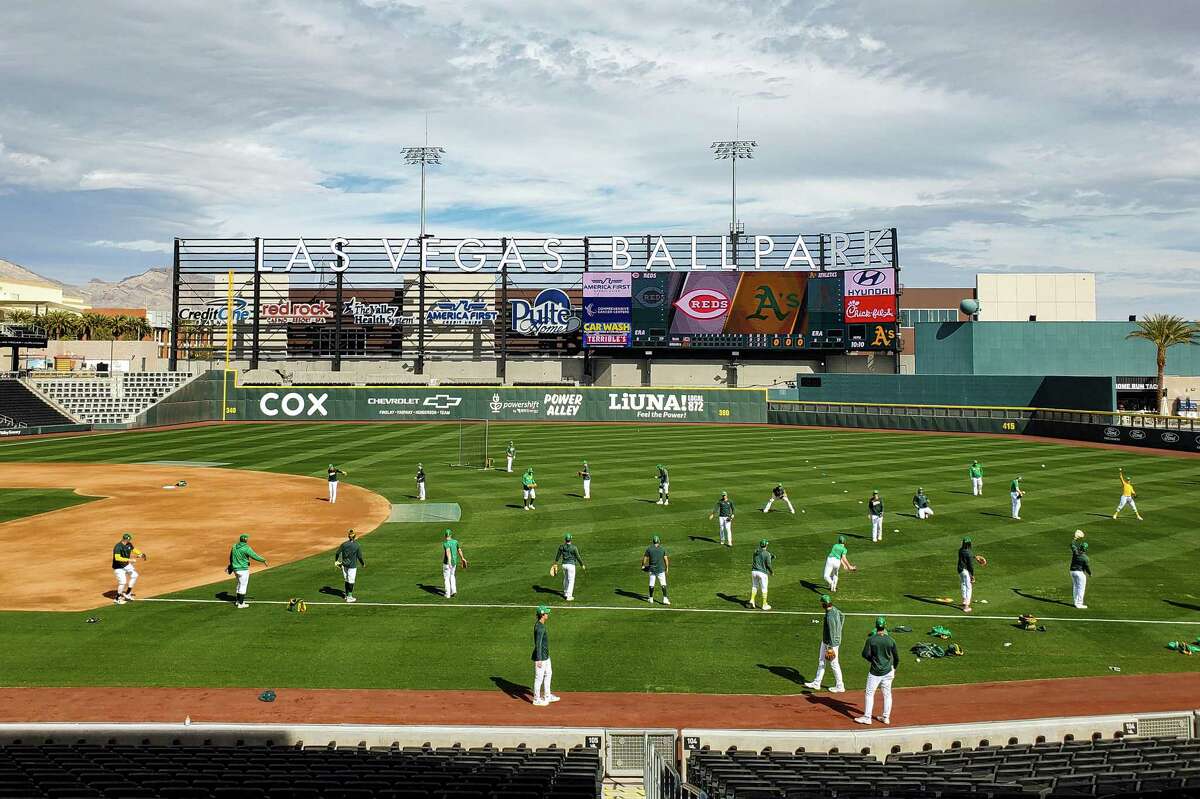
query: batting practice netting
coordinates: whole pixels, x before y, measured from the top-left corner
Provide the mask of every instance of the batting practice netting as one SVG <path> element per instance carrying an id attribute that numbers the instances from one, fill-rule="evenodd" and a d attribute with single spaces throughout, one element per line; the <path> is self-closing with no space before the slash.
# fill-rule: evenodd
<path id="1" fill-rule="evenodd" d="M 458 462 L 450 465 L 461 467 L 483 469 L 490 467 L 491 461 L 488 455 L 489 431 L 489 421 L 485 419 L 463 420 L 459 422 L 459 447 Z"/>

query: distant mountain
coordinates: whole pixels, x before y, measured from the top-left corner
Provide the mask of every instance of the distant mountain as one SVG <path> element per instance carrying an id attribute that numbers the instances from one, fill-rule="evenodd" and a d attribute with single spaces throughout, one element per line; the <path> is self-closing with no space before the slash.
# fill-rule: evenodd
<path id="1" fill-rule="evenodd" d="M 124 278 L 116 282 L 93 279 L 83 286 L 74 286 L 44 277 L 24 267 L 0 258 L 0 279 L 8 279 L 38 285 L 61 288 L 66 294 L 81 297 L 90 306 L 99 307 L 142 308 L 169 313 L 171 306 L 171 285 L 170 270 L 166 268 L 152 268 L 142 273 Z"/>
<path id="2" fill-rule="evenodd" d="M 70 288 L 65 284 L 43 277 L 32 271 L 15 263 L 0 258 L 0 279 L 8 279 L 36 285 L 63 288 Z"/>

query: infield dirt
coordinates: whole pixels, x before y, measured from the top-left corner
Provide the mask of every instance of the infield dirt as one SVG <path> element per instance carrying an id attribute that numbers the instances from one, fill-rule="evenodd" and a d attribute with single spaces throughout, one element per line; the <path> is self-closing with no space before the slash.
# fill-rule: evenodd
<path id="1" fill-rule="evenodd" d="M 117 464 L 57 463 L 0 463 L 0 487 L 20 489 L 71 489 L 96 501 L 0 523 L 0 544 L 12 563 L 24 563 L 20 591 L 6 591 L 0 598 L 0 610 L 86 611 L 112 599 L 116 585 L 111 565 L 111 549 L 125 531 L 132 533 L 135 546 L 149 556 L 135 565 L 141 575 L 135 589 L 137 596 L 152 597 L 224 579 L 229 549 L 242 532 L 251 534 L 250 544 L 274 566 L 330 550 L 343 540 L 349 528 L 366 535 L 388 519 L 390 501 L 371 491 L 342 482 L 336 504 L 328 504 L 326 481 L 311 477 L 231 469 Z M 167 489 L 183 479 L 188 486 Z"/>

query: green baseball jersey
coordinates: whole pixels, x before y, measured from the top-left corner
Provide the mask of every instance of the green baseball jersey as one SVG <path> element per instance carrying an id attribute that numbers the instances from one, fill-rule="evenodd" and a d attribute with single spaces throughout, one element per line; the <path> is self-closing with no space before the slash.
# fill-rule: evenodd
<path id="1" fill-rule="evenodd" d="M 590 468 L 585 465 L 580 471 L 580 476 L 584 479 L 590 479 L 591 475 L 590 474 Z"/>
<path id="2" fill-rule="evenodd" d="M 929 507 L 929 501 L 927 497 L 924 493 L 919 493 L 913 496 L 913 502 L 915 508 L 925 508 Z"/>
<path id="3" fill-rule="evenodd" d="M 877 516 L 882 516 L 884 512 L 884 506 L 882 500 L 877 498 L 874 498 L 868 501 L 868 508 L 870 515 Z"/>
<path id="4" fill-rule="evenodd" d="M 332 467 L 327 470 L 327 478 L 329 482 L 337 482 L 340 476 L 345 475 L 345 471 Z"/>
<path id="5" fill-rule="evenodd" d="M 426 481 L 426 476 L 425 472 L 422 468 L 417 470 L 416 476 L 416 480 L 418 483 L 422 483 Z"/>
<path id="6" fill-rule="evenodd" d="M 361 551 L 361 546 L 357 540 L 347 540 L 340 545 L 336 554 L 335 560 L 343 566 L 347 568 L 355 568 L 360 564 L 365 566 Z"/>
<path id="7" fill-rule="evenodd" d="M 506 449 L 506 455 L 510 457 L 515 456 L 516 450 L 514 445 L 509 444 Z"/>
<path id="8" fill-rule="evenodd" d="M 459 550 L 459 542 L 455 539 L 451 538 L 443 541 L 443 564 L 450 565 L 457 567 L 461 564 L 461 556 Z"/>
<path id="9" fill-rule="evenodd" d="M 974 464 L 969 467 L 969 476 L 973 478 L 979 478 L 983 477 L 983 469 L 981 465 L 978 464 Z"/>
<path id="10" fill-rule="evenodd" d="M 666 572 L 666 559 L 668 555 L 668 551 L 660 545 L 652 545 L 645 550 L 645 556 L 648 560 L 648 571 L 655 574 L 662 574 Z"/>
<path id="11" fill-rule="evenodd" d="M 782 498 L 786 493 L 785 489 L 781 486 L 776 486 L 772 491 L 773 496 L 777 498 Z"/>
<path id="12" fill-rule="evenodd" d="M 876 676 L 884 676 L 890 673 L 893 669 L 898 670 L 899 662 L 898 651 L 894 640 L 885 632 L 877 631 L 868 637 L 861 656 L 870 663 L 869 673 Z"/>
<path id="13" fill-rule="evenodd" d="M 669 482 L 669 477 L 667 469 L 661 467 L 658 471 L 658 477 L 660 484 L 664 484 Z"/>
<path id="14" fill-rule="evenodd" d="M 960 573 L 965 569 L 969 574 L 974 575 L 975 562 L 973 552 L 970 546 L 962 546 L 958 552 L 958 556 L 956 572 Z"/>
<path id="15" fill-rule="evenodd" d="M 1010 484 L 1010 492 L 1016 492 L 1020 491 L 1020 483 L 1019 479 L 1013 479 Z"/>
<path id="16" fill-rule="evenodd" d="M 723 498 L 718 501 L 714 507 L 713 513 L 721 517 L 730 518 L 734 516 L 734 504 L 730 500 Z"/>
<path id="17" fill-rule="evenodd" d="M 582 558 L 578 549 L 573 543 L 565 542 L 559 546 L 556 554 L 555 561 L 564 564 L 583 564 Z"/>
<path id="18" fill-rule="evenodd" d="M 1090 565 L 1090 561 L 1087 555 L 1080 549 L 1076 547 L 1072 547 L 1072 556 L 1069 571 L 1080 571 L 1089 575 L 1091 574 Z"/>
<path id="19" fill-rule="evenodd" d="M 256 553 L 247 542 L 239 541 L 233 545 L 230 552 L 229 561 L 229 565 L 234 571 L 245 570 L 249 568 L 249 562 L 252 560 L 265 564 L 266 560 Z"/>
<path id="20" fill-rule="evenodd" d="M 112 569 L 118 569 L 124 568 L 129 562 L 134 545 L 130 542 L 120 541 L 113 548 L 113 554 Z"/>
<path id="21" fill-rule="evenodd" d="M 531 659 L 534 661 L 544 661 L 550 659 L 548 636 L 546 625 L 539 620 L 535 623 L 533 632 L 534 646 Z"/>
<path id="22" fill-rule="evenodd" d="M 829 553 L 828 557 L 840 560 L 848 552 L 847 548 L 844 544 L 836 543 L 832 547 Z"/>
<path id="23" fill-rule="evenodd" d="M 826 609 L 823 626 L 822 635 L 822 643 L 828 646 L 840 646 L 842 634 L 844 627 L 844 613 L 835 607 L 831 606 Z"/>
<path id="24" fill-rule="evenodd" d="M 765 573 L 769 575 L 773 573 L 773 561 L 775 556 L 764 547 L 760 547 L 754 551 L 753 559 L 752 570 Z"/>
<path id="25" fill-rule="evenodd" d="M 524 489 L 528 489 L 532 487 L 535 483 L 533 475 L 530 473 L 525 473 L 521 479 L 522 485 Z"/>

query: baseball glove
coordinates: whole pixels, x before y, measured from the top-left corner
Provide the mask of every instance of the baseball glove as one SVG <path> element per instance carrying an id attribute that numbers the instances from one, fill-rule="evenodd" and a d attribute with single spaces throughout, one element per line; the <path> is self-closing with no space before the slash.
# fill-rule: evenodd
<path id="1" fill-rule="evenodd" d="M 303 613 L 307 613 L 307 606 L 305 600 L 298 598 L 291 598 L 288 603 L 287 610 L 290 612 Z"/>
<path id="2" fill-rule="evenodd" d="M 550 576 L 553 577 L 557 576 L 558 572 L 558 563 L 553 563 L 550 568 Z"/>
<path id="3" fill-rule="evenodd" d="M 836 651 L 831 647 L 827 647 L 825 650 L 825 659 L 830 662 L 836 658 Z"/>
<path id="4" fill-rule="evenodd" d="M 986 566 L 988 563 L 987 559 L 982 555 L 976 555 L 975 558 L 976 562 L 981 566 Z"/>

